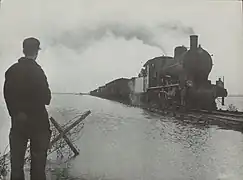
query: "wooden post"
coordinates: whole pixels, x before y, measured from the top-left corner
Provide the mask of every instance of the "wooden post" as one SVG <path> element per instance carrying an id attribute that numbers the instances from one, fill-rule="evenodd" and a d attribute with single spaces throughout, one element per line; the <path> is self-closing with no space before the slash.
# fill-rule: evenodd
<path id="1" fill-rule="evenodd" d="M 69 139 L 66 135 L 66 132 L 65 134 L 61 127 L 55 120 L 55 119 L 51 117 L 50 119 L 53 124 L 59 132 L 61 134 L 62 134 L 63 137 L 65 141 L 68 145 L 75 155 L 75 156 L 79 155 L 79 154 L 78 150 L 77 150 Z"/>
<path id="2" fill-rule="evenodd" d="M 63 135 L 64 135 L 72 129 L 77 125 L 83 121 L 91 112 L 92 111 L 88 111 L 86 112 L 82 115 L 81 116 L 81 117 L 68 127 L 61 133 L 55 138 L 52 140 L 51 145 L 51 146 L 63 137 Z"/>
<path id="3" fill-rule="evenodd" d="M 62 130 L 61 126 L 51 117 L 50 119 L 53 124 L 57 130 L 58 130 L 60 134 L 55 138 L 51 141 L 50 145 L 50 149 L 52 147 L 54 143 L 55 143 L 62 138 L 64 138 L 64 139 L 68 145 L 72 150 L 74 153 L 76 157 L 79 153 L 65 134 L 71 130 L 85 119 L 91 112 L 92 111 L 86 111 L 85 113 L 81 115 L 79 119 L 78 119 L 72 124 L 64 130 Z M 10 150 L 9 152 L 0 157 L 0 161 L 3 161 L 5 159 L 10 159 Z M 27 156 L 25 159 L 25 163 L 28 158 Z M 29 146 L 26 148 L 29 149 Z"/>

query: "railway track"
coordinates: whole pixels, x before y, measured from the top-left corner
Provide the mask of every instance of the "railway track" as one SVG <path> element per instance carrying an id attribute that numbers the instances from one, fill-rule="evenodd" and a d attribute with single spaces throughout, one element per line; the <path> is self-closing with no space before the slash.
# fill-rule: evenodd
<path id="1" fill-rule="evenodd" d="M 210 112 L 205 110 L 200 110 L 180 111 L 173 111 L 169 109 L 162 110 L 156 107 L 152 107 L 149 105 L 136 105 L 124 102 L 119 102 L 121 103 L 131 107 L 134 107 L 143 109 L 147 111 L 163 115 L 164 116 L 173 116 L 177 119 L 178 123 L 179 121 L 187 123 L 196 124 L 201 124 L 202 126 L 207 125 L 215 125 L 219 127 L 219 128 L 228 129 L 232 129 L 238 131 L 243 132 L 243 112 L 233 112 L 225 110 L 219 110 Z"/>
<path id="2" fill-rule="evenodd" d="M 236 121 L 241 122 L 243 123 L 243 112 L 233 112 L 221 110 L 218 110 L 210 112 L 205 110 L 190 110 L 193 112 L 199 114 L 205 114 L 209 116 L 218 118 L 227 119 L 232 121 Z"/>
<path id="3" fill-rule="evenodd" d="M 239 125 L 243 127 L 243 113 L 241 112 L 237 112 L 221 111 L 223 110 L 208 112 L 210 111 L 198 110 L 192 110 L 184 112 L 168 110 L 163 110 L 165 111 L 156 108 L 142 107 L 142 108 L 151 112 L 158 113 L 164 115 L 174 116 L 174 117 L 182 119 L 183 121 L 186 119 L 191 121 L 192 122 L 199 122 L 199 121 L 208 123 L 213 124 L 222 124 L 235 125 Z"/>
<path id="4" fill-rule="evenodd" d="M 141 108 L 145 110 L 162 114 L 171 114 L 175 113 L 178 115 L 190 116 L 194 115 L 196 117 L 201 117 L 201 115 L 204 115 L 204 117 L 211 117 L 224 120 L 232 121 L 236 121 L 237 123 L 242 122 L 243 124 L 243 112 L 236 111 L 218 110 L 214 111 L 200 110 L 193 109 L 188 111 L 183 112 L 176 110 L 178 111 L 173 112 L 172 110 L 168 109 L 162 110 L 156 107 L 152 107 L 148 105 L 134 105 L 127 103 L 123 102 L 119 102 L 121 103 L 129 106 Z"/>
<path id="5" fill-rule="evenodd" d="M 238 131 L 243 133 L 243 116 L 239 115 L 235 117 L 231 116 L 231 115 L 236 113 L 234 113 L 224 112 L 226 113 L 218 112 L 210 112 L 212 113 L 202 111 L 192 112 L 180 112 L 166 111 L 162 111 L 158 109 L 152 108 L 142 108 L 147 110 L 149 110 L 148 111 L 160 114 L 164 116 L 172 116 L 176 118 L 174 119 L 177 123 L 181 123 L 194 124 L 197 126 L 203 126 L 201 127 L 210 126 L 216 126 L 221 129 L 232 130 Z"/>

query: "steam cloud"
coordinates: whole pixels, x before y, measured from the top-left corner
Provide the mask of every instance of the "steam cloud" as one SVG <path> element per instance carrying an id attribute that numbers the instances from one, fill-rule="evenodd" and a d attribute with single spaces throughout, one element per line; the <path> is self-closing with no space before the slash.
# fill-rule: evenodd
<path id="1" fill-rule="evenodd" d="M 170 32 L 168 31 L 173 32 L 175 32 L 181 35 L 188 35 L 186 36 L 193 34 L 195 34 L 195 32 L 193 28 L 191 27 L 184 26 L 181 22 L 178 21 L 174 22 L 169 22 L 158 25 L 160 26 L 157 26 L 165 31 Z"/>
<path id="2" fill-rule="evenodd" d="M 134 39 L 139 39 L 142 43 L 150 46 L 159 48 L 165 55 L 166 53 L 164 46 L 166 46 L 166 42 L 162 43 L 163 39 L 158 38 L 161 34 L 165 36 L 175 34 L 179 36 L 188 38 L 188 34 L 194 34 L 194 31 L 192 27 L 187 27 L 179 22 L 173 23 L 166 23 L 160 24 L 154 28 L 150 28 L 146 26 L 142 26 L 136 25 L 131 26 L 120 23 L 106 23 L 98 25 L 94 28 L 81 27 L 75 30 L 66 31 L 59 36 L 52 39 L 52 45 L 61 44 L 65 46 L 70 49 L 83 51 L 86 48 L 90 46 L 94 43 L 101 40 L 106 36 L 111 35 L 117 38 L 123 38 L 128 41 Z M 156 31 L 152 31 L 155 29 Z"/>

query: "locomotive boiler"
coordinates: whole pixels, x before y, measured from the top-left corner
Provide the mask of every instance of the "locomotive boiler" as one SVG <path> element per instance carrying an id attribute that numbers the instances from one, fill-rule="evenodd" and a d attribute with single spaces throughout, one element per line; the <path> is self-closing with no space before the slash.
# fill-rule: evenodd
<path id="1" fill-rule="evenodd" d="M 190 36 L 190 48 L 188 51 L 186 47 L 182 46 L 176 47 L 174 53 L 174 59 L 165 62 L 163 67 L 161 68 L 160 73 L 162 75 L 168 75 L 175 79 L 179 79 L 184 78 L 196 84 L 194 85 L 199 85 L 208 81 L 208 77 L 210 72 L 211 72 L 213 63 L 212 64 L 212 59 L 209 53 L 200 46 L 197 45 L 198 37 L 196 35 Z"/>

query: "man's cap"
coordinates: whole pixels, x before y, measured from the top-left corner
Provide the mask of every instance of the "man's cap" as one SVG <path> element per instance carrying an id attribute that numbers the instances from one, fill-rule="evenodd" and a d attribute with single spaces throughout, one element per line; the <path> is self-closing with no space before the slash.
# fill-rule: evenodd
<path id="1" fill-rule="evenodd" d="M 23 42 L 23 49 L 29 49 L 32 50 L 30 49 L 35 50 L 40 50 L 41 49 L 40 46 L 40 41 L 37 39 L 33 37 L 29 37 L 31 38 L 26 38 Z"/>

